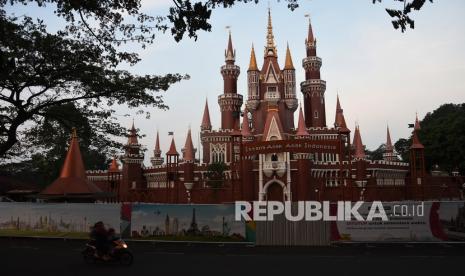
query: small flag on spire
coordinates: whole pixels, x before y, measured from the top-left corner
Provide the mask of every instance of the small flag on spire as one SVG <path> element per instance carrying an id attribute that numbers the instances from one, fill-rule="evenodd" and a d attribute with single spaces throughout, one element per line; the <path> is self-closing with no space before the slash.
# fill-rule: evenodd
<path id="1" fill-rule="evenodd" d="M 174 132 L 173 131 L 169 131 L 168 134 L 170 136 L 174 135 Z"/>

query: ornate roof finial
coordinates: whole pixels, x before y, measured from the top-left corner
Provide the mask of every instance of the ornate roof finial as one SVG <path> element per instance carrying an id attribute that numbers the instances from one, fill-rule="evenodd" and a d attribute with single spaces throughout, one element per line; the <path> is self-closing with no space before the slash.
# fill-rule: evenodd
<path id="1" fill-rule="evenodd" d="M 307 34 L 306 43 L 307 47 L 313 46 L 313 48 L 316 44 L 316 40 L 313 33 L 311 19 L 310 14 L 307 14 L 304 16 L 309 18 L 308 36 Z"/>
<path id="2" fill-rule="evenodd" d="M 209 110 L 208 103 L 208 99 L 206 99 L 205 105 L 204 112 L 201 125 L 201 130 L 210 130 L 212 129 L 212 125 L 211 124 Z"/>
<path id="3" fill-rule="evenodd" d="M 235 51 L 234 51 L 232 43 L 231 28 L 230 26 L 226 26 L 226 30 L 227 28 L 229 31 L 228 45 L 225 54 L 225 60 L 230 62 L 234 62 L 235 60 Z"/>
<path id="4" fill-rule="evenodd" d="M 276 56 L 276 48 L 274 42 L 274 38 L 272 24 L 271 12 L 271 8 L 269 6 L 268 11 L 268 17 L 267 36 L 267 45 L 265 48 L 265 56 L 271 55 Z"/>

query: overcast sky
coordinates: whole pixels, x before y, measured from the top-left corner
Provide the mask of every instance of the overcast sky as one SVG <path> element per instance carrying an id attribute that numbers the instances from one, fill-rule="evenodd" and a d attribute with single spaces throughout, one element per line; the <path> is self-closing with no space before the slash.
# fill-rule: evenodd
<path id="1" fill-rule="evenodd" d="M 323 60 L 321 76 L 327 82 L 326 99 L 327 125 L 332 126 L 334 119 L 337 92 L 349 127 L 353 130 L 355 121 L 359 123 L 364 144 L 372 150 L 385 141 L 387 124 L 389 124 L 393 141 L 409 135 L 408 123 L 412 123 L 417 111 L 420 118 L 444 103 L 465 103 L 465 0 L 437 0 L 432 4 L 427 2 L 422 10 L 414 13 L 416 29 L 404 33 L 394 30 L 384 9 L 387 5 L 392 7 L 394 1 L 373 5 L 371 0 L 361 1 L 343 1 L 303 0 L 300 8 L 291 13 L 284 2 L 270 1 L 271 5 L 275 40 L 278 50 L 278 61 L 283 67 L 286 43 L 289 43 L 296 71 L 297 84 L 304 80 L 304 72 L 300 63 L 305 54 L 305 40 L 308 22 L 304 15 L 311 13 L 314 32 L 317 38 L 318 54 Z M 223 93 L 223 85 L 219 67 L 224 64 L 224 50 L 227 44 L 227 26 L 231 26 L 233 44 L 236 51 L 236 64 L 242 68 L 238 83 L 238 92 L 247 97 L 246 71 L 248 67 L 251 44 L 255 45 L 258 64 L 262 65 L 266 31 L 268 0 L 258 4 L 239 4 L 231 9 L 214 9 L 211 22 L 212 32 L 200 33 L 198 41 L 186 38 L 177 44 L 169 34 L 158 34 L 155 43 L 144 50 L 136 49 L 142 59 L 136 66 L 124 67 L 134 73 L 142 74 L 187 73 L 192 78 L 175 85 L 165 94 L 166 103 L 171 109 L 167 111 L 150 110 L 153 116 L 149 119 L 120 107 L 119 114 L 130 113 L 135 119 L 136 125 L 146 137 L 140 141 L 148 148 L 146 159 L 151 158 L 156 130 L 159 130 L 163 155 L 169 147 L 168 131 L 174 131 L 178 150 L 184 145 L 187 129 L 191 125 L 196 146 L 205 101 L 208 97 L 213 128 L 217 129 L 221 125 L 217 96 Z M 144 12 L 153 15 L 166 15 L 172 0 L 146 0 L 143 5 Z M 133 118 L 120 116 L 123 125 L 130 125 Z M 302 100 L 302 94 L 298 90 L 298 97 Z"/>

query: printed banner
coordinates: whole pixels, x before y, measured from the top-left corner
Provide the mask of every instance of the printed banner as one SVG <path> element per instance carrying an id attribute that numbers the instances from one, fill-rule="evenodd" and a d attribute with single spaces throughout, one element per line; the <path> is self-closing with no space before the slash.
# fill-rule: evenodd
<path id="1" fill-rule="evenodd" d="M 246 241 L 246 227 L 245 222 L 235 221 L 234 213 L 235 211 L 234 205 L 175 205 L 153 204 L 133 204 L 131 218 L 131 237 L 138 239 L 170 240 L 187 241 L 211 241 L 230 242 Z"/>
<path id="2" fill-rule="evenodd" d="M 120 204 L 97 204 L 75 203 L 59 203 L 55 204 L 51 203 L 0 203 L 0 236 L 22 236 L 55 237 L 86 238 L 89 236 L 90 228 L 98 221 L 104 222 L 107 228 L 114 228 L 118 234 L 120 231 Z"/>
<path id="3" fill-rule="evenodd" d="M 378 242 L 422 242 L 445 241 L 465 241 L 465 202 L 392 202 L 383 204 L 384 208 L 389 219 L 388 221 L 341 221 L 333 222 L 332 231 L 332 241 Z M 368 212 L 370 204 L 365 203 L 359 210 L 360 214 L 365 217 Z"/>

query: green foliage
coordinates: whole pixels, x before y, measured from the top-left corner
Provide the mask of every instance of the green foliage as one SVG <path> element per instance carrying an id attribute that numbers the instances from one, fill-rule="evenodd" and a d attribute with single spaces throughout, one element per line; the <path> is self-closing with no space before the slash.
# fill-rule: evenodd
<path id="1" fill-rule="evenodd" d="M 224 184 L 225 176 L 224 174 L 227 169 L 227 165 L 223 162 L 215 162 L 208 165 L 206 177 L 207 177 L 207 183 L 209 187 L 215 188 L 219 188 L 223 186 Z"/>
<path id="2" fill-rule="evenodd" d="M 145 45 L 154 39 L 146 36 L 151 32 L 145 25 L 155 19 L 139 13 L 140 1 L 133 0 L 105 1 L 24 0 L 0 0 L 0 72 L 0 148 L 0 157 L 11 158 L 18 156 L 18 143 L 26 138 L 24 134 L 34 129 L 42 119 L 56 118 L 53 108 L 71 103 L 78 109 L 81 114 L 85 114 L 91 126 L 95 128 L 99 135 L 123 135 L 125 131 L 114 117 L 113 105 L 125 105 L 131 108 L 153 107 L 167 109 L 159 92 L 165 91 L 173 84 L 184 78 L 178 74 L 168 74 L 164 76 L 149 75 L 139 76 L 124 70 L 114 69 L 121 62 L 135 63 L 139 60 L 137 54 L 119 51 L 118 47 L 123 41 L 130 40 Z M 55 5 L 55 14 L 65 20 L 65 26 L 55 34 L 48 33 L 45 23 L 40 19 L 35 20 L 27 15 L 18 18 L 7 14 L 3 8 L 7 5 L 23 4 L 28 5 L 35 2 L 38 6 Z M 121 12 L 125 12 L 138 21 L 138 25 L 124 23 Z M 100 27 L 90 27 L 86 20 L 91 20 Z"/>
<path id="3" fill-rule="evenodd" d="M 378 148 L 373 151 L 372 151 L 365 149 L 365 152 L 367 156 L 370 160 L 383 160 L 383 155 L 385 152 L 385 144 L 383 144 L 378 147 Z"/>
<path id="4" fill-rule="evenodd" d="M 395 150 L 401 158 L 403 162 L 409 162 L 409 153 L 410 147 L 412 142 L 411 139 L 400 138 L 394 145 Z"/>
<path id="5" fill-rule="evenodd" d="M 425 147 L 425 159 L 427 167 L 430 168 L 435 165 L 439 165 L 440 169 L 450 172 L 458 167 L 462 173 L 465 173 L 465 104 L 446 104 L 441 106 L 433 112 L 427 114 L 421 122 L 421 129 L 419 133 L 419 138 Z"/>
<path id="6" fill-rule="evenodd" d="M 173 0 L 173 5 L 170 9 L 167 18 L 172 25 L 171 28 L 161 20 L 160 25 L 166 29 L 170 29 L 176 41 L 181 41 L 186 31 L 189 37 L 197 39 L 197 32 L 201 30 L 204 31 L 210 31 L 212 27 L 209 22 L 213 10 L 221 7 L 226 8 L 230 8 L 239 3 L 258 3 L 260 0 L 210 0 L 206 1 L 194 0 Z M 404 0 L 390 0 L 394 2 L 404 2 L 404 7 L 402 10 L 390 9 L 385 10 L 393 19 L 392 23 L 395 29 L 400 29 L 403 33 L 407 27 L 414 28 L 414 22 L 409 15 L 413 10 L 420 10 L 427 0 L 414 0 L 410 1 Z M 283 0 L 287 3 L 287 7 L 292 11 L 299 7 L 299 3 L 304 3 L 304 0 Z M 373 0 L 373 3 L 382 2 L 382 0 Z"/>
<path id="7" fill-rule="evenodd" d="M 93 170 L 102 169 L 107 169 L 111 157 L 116 152 L 116 148 L 120 148 L 120 145 L 103 135 L 98 134 L 91 125 L 88 118 L 83 114 L 71 103 L 65 105 L 52 107 L 47 111 L 51 114 L 43 119 L 25 133 L 22 148 L 26 149 L 22 155 L 28 157 L 23 160 L 19 160 L 15 162 L 8 162 L 4 164 L 0 164 L 0 171 L 4 174 L 6 173 L 26 182 L 36 183 L 43 187 L 49 184 L 58 177 L 65 158 L 70 139 L 71 131 L 73 127 L 77 127 L 81 152 L 86 169 Z"/>

